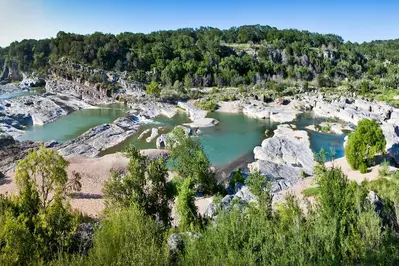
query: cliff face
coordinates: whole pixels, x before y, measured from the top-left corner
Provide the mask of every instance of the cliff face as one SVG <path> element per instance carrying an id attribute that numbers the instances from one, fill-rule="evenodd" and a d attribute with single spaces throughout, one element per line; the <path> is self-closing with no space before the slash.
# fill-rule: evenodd
<path id="1" fill-rule="evenodd" d="M 21 71 L 19 71 L 18 65 L 17 63 L 13 61 L 9 61 L 6 65 L 3 61 L 0 65 L 1 69 L 0 80 L 0 84 L 5 84 L 9 83 L 13 81 L 19 81 L 23 79 L 23 75 Z"/>
<path id="2" fill-rule="evenodd" d="M 95 104 L 105 102 L 113 98 L 117 100 L 122 96 L 131 95 L 140 95 L 144 94 L 144 87 L 142 84 L 130 81 L 127 73 L 118 73 L 100 70 L 85 66 L 68 62 L 53 66 L 51 70 L 51 74 L 46 84 L 46 90 L 50 92 L 62 93 L 66 92 L 84 100 Z"/>

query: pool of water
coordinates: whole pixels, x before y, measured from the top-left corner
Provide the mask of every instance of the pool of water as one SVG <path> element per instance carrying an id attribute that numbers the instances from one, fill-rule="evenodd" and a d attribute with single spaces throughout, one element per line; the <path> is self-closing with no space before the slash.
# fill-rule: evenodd
<path id="1" fill-rule="evenodd" d="M 111 106 L 100 106 L 95 109 L 86 109 L 77 111 L 65 116 L 63 116 L 51 123 L 46 124 L 42 126 L 29 126 L 26 133 L 18 138 L 18 140 L 48 141 L 55 140 L 61 143 L 71 139 L 75 138 L 91 128 L 101 124 L 114 122 L 113 121 L 118 118 L 124 116 L 127 110 L 123 105 L 115 105 Z"/>
<path id="2" fill-rule="evenodd" d="M 220 113 L 216 112 L 208 116 L 219 120 L 219 124 L 213 127 L 205 128 L 201 129 L 200 139 L 206 153 L 214 166 L 221 166 L 245 156 L 252 155 L 254 146 L 259 146 L 266 137 L 265 131 L 272 131 L 277 128 L 278 123 L 273 123 L 268 119 L 262 120 L 250 118 L 241 113 L 237 114 Z M 298 116 L 297 120 L 291 123 L 297 126 L 297 129 L 306 130 L 310 136 L 311 148 L 313 152 L 318 152 L 322 149 L 327 152 L 327 160 L 331 160 L 331 150 L 333 150 L 335 158 L 343 157 L 344 153 L 343 149 L 344 135 L 325 134 L 308 130 L 306 126 L 320 123 L 326 120 L 321 118 L 316 118 L 311 114 L 303 114 Z M 103 152 L 101 155 L 117 152 L 122 150 L 130 144 L 134 145 L 140 149 L 147 149 L 156 148 L 155 142 L 147 143 L 145 139 L 149 136 L 149 133 L 139 141 L 138 137 L 144 130 L 156 127 L 160 128 L 160 134 L 170 132 L 175 126 L 190 122 L 185 113 L 180 113 L 171 119 L 164 117 L 159 117 L 155 119 L 153 123 L 146 124 L 140 127 L 138 133 L 118 145 Z"/>
<path id="3" fill-rule="evenodd" d="M 262 141 L 266 138 L 265 132 L 274 130 L 278 124 L 274 123 L 267 119 L 261 120 L 250 118 L 242 114 L 232 114 L 213 112 L 208 116 L 220 120 L 219 124 L 213 127 L 201 129 L 200 139 L 206 153 L 214 166 L 221 166 L 245 156 L 251 155 L 254 147 L 260 145 Z M 26 140 L 45 141 L 56 140 L 59 142 L 64 142 L 76 137 L 93 127 L 105 123 L 110 123 L 119 117 L 124 116 L 127 109 L 119 104 L 114 106 L 103 106 L 96 109 L 89 109 L 77 111 L 67 116 L 63 116 L 54 122 L 41 126 L 33 126 L 27 129 L 27 133 L 20 137 L 19 140 Z M 188 115 L 180 111 L 176 116 L 170 119 L 166 117 L 161 116 L 141 125 L 139 131 L 122 143 L 103 152 L 102 155 L 121 151 L 131 143 L 140 149 L 145 149 L 156 148 L 155 140 L 148 144 L 145 139 L 150 135 L 148 134 L 139 141 L 138 137 L 144 130 L 158 127 L 161 134 L 170 132 L 175 126 L 190 122 Z M 343 149 L 344 135 L 335 135 L 316 132 L 305 129 L 306 126 L 319 123 L 326 120 L 314 117 L 310 114 L 303 114 L 298 116 L 297 120 L 291 123 L 297 126 L 297 128 L 308 131 L 311 143 L 311 147 L 314 152 L 318 152 L 322 149 L 328 152 L 332 149 L 335 151 L 335 158 L 342 157 L 344 153 Z M 332 158 L 329 155 L 327 159 Z"/>
<path id="4" fill-rule="evenodd" d="M 35 89 L 19 91 L 15 92 L 2 94 L 0 95 L 0 99 L 10 99 L 24 96 L 33 95 L 39 94 L 45 92 L 45 89 L 43 88 L 35 88 Z"/>

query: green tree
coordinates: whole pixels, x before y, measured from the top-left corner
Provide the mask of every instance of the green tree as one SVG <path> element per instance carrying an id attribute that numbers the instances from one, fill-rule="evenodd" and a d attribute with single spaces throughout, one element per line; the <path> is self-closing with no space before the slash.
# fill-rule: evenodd
<path id="1" fill-rule="evenodd" d="M 16 179 L 19 190 L 19 195 L 11 199 L 2 199 L 3 205 L 0 215 L 1 222 L 0 231 L 0 240 L 3 244 L 0 249 L 0 262 L 5 265 L 23 265 L 48 261 L 57 256 L 58 253 L 68 250 L 72 243 L 78 220 L 77 216 L 72 214 L 67 200 L 70 192 L 80 189 L 79 175 L 75 174 L 73 179 L 69 182 L 66 170 L 68 163 L 57 153 L 53 150 L 47 149 L 41 146 L 39 150 L 31 151 L 26 158 L 19 162 L 16 172 Z"/>
<path id="2" fill-rule="evenodd" d="M 364 120 L 359 121 L 358 125 L 355 131 L 349 135 L 348 140 L 345 147 L 345 155 L 348 162 L 353 169 L 357 169 L 366 168 L 371 165 L 374 161 L 376 155 L 384 152 L 386 144 L 385 136 L 383 134 L 382 130 L 374 120 L 362 119 Z"/>
<path id="3" fill-rule="evenodd" d="M 182 230 L 194 231 L 199 224 L 200 220 L 197 212 L 197 208 L 195 202 L 194 192 L 192 188 L 192 183 L 191 178 L 186 178 L 180 186 L 177 198 L 176 205 L 176 209 L 179 216 L 179 228 Z"/>
<path id="4" fill-rule="evenodd" d="M 159 96 L 161 92 L 161 90 L 157 82 L 153 81 L 148 85 L 146 87 L 146 91 L 147 93 L 152 95 Z"/>
<path id="5" fill-rule="evenodd" d="M 128 207 L 135 203 L 142 208 L 146 214 L 161 221 L 167 226 L 169 223 L 169 216 L 170 210 L 168 204 L 171 195 L 167 190 L 167 183 L 166 179 L 168 174 L 165 160 L 161 158 L 156 160 L 151 160 L 141 154 L 133 145 L 126 149 L 125 155 L 129 158 L 128 171 L 126 176 L 116 172 L 112 172 L 111 177 L 105 184 L 103 189 L 107 207 L 111 209 L 114 207 Z"/>
<path id="6" fill-rule="evenodd" d="M 167 142 L 168 143 L 167 148 L 171 151 L 170 162 L 181 178 L 191 178 L 196 190 L 198 191 L 210 193 L 216 188 L 216 183 L 215 174 L 210 170 L 211 165 L 205 153 L 198 137 L 192 137 L 185 133 L 185 131 L 180 127 L 176 127 L 169 136 Z"/>
<path id="7" fill-rule="evenodd" d="M 101 226 L 94 236 L 94 245 L 88 257 L 76 262 L 76 265 L 166 265 L 166 257 L 162 248 L 163 238 L 163 233 L 162 229 L 159 225 L 143 212 L 141 208 L 133 204 L 129 207 L 125 209 L 119 210 L 113 213 L 106 220 L 102 221 Z M 66 265 L 70 265 L 68 262 Z"/>

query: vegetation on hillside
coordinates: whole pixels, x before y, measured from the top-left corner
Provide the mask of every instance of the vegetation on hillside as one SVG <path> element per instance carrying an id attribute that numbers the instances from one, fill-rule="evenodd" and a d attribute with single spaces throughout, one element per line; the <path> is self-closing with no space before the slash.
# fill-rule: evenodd
<path id="1" fill-rule="evenodd" d="M 152 93 L 159 94 L 152 81 L 166 88 L 187 88 L 203 86 L 214 86 L 223 87 L 227 86 L 244 87 L 255 85 L 259 87 L 279 91 L 279 84 L 308 88 L 308 82 L 313 82 L 316 86 L 325 87 L 344 86 L 347 90 L 369 95 L 372 91 L 381 96 L 385 95 L 379 90 L 397 89 L 399 84 L 399 40 L 379 41 L 361 44 L 346 42 L 340 37 L 332 34 L 321 34 L 295 30 L 281 30 L 268 26 L 253 25 L 230 28 L 226 30 L 208 27 L 201 27 L 197 29 L 188 28 L 170 31 L 160 31 L 147 34 L 122 33 L 117 35 L 98 33 L 87 35 L 59 32 L 55 38 L 40 40 L 27 40 L 12 43 L 9 47 L 0 48 L 0 68 L 8 68 L 25 72 L 35 72 L 40 74 L 57 73 L 65 77 L 83 77 L 78 68 L 63 66 L 67 62 L 82 65 L 96 69 L 120 72 L 126 71 L 130 80 L 151 84 L 149 88 Z M 93 82 L 104 82 L 103 77 L 97 73 L 83 78 Z"/>
<path id="2" fill-rule="evenodd" d="M 399 264 L 399 249 L 397 217 L 398 191 L 397 173 L 390 173 L 388 165 L 381 166 L 380 179 L 360 185 L 348 179 L 338 167 L 326 168 L 322 159 L 314 169 L 317 191 L 314 204 L 306 204 L 306 214 L 297 199 L 290 195 L 273 210 L 272 205 L 271 185 L 265 177 L 257 172 L 251 174 L 245 179 L 239 171 L 234 174 L 231 183 L 244 182 L 255 197 L 255 201 L 248 203 L 233 201 L 231 208 L 217 208 L 215 219 L 200 217 L 194 202 L 194 195 L 199 191 L 214 192 L 217 185 L 207 159 L 195 137 L 191 139 L 180 127 L 173 132 L 175 138 L 169 139 L 172 156 L 169 162 L 179 175 L 169 179 L 165 159 L 150 159 L 140 154 L 133 146 L 125 152 L 130 160 L 126 174 L 113 173 L 104 188 L 107 207 L 94 233 L 93 243 L 83 253 L 79 246 L 79 239 L 74 236 L 81 218 L 69 209 L 68 196 L 71 191 L 79 189 L 79 177 L 68 180 L 66 173 L 67 162 L 55 152 L 44 148 L 32 152 L 18 164 L 17 179 L 20 192 L 19 196 L 1 198 L 0 259 L 3 265 L 213 265 L 393 265 Z M 171 252 L 166 241 L 172 233 L 179 234 L 183 240 L 183 244 L 175 244 L 180 250 Z M 170 222 L 172 218 L 170 206 L 175 201 L 178 226 L 172 227 Z M 369 190 L 377 191 L 379 198 L 371 199 Z M 216 206 L 222 206 L 217 203 L 220 196 L 216 196 Z"/>

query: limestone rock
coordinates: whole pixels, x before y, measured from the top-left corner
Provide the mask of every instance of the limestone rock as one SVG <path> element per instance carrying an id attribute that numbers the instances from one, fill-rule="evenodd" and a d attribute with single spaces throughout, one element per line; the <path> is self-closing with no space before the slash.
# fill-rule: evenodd
<path id="1" fill-rule="evenodd" d="M 39 143 L 31 141 L 26 141 L 18 142 L 20 141 L 15 141 L 15 143 L 5 146 L 7 147 L 0 148 L 0 171 L 4 173 L 12 169 L 16 166 L 18 162 L 26 156 L 30 150 L 39 148 Z"/>
<path id="2" fill-rule="evenodd" d="M 139 135 L 138 139 L 141 139 L 151 131 L 151 129 L 147 129 L 145 130 Z"/>
<path id="3" fill-rule="evenodd" d="M 78 137 L 72 140 L 68 141 L 59 147 L 59 153 L 64 156 L 76 155 L 80 155 L 84 156 L 93 157 L 97 156 L 100 152 L 112 147 L 120 143 L 135 133 L 136 133 L 139 127 L 139 119 L 131 117 L 116 120 L 113 124 L 106 124 L 100 125 L 89 130 L 84 133 Z"/>
<path id="4" fill-rule="evenodd" d="M 191 123 L 183 124 L 192 128 L 200 128 L 211 127 L 216 125 L 220 122 L 216 119 L 212 118 L 201 118 L 203 119 L 198 119 Z"/>
<path id="5" fill-rule="evenodd" d="M 256 161 L 248 165 L 248 168 L 252 171 L 258 171 L 274 183 L 277 188 L 280 187 L 290 186 L 295 183 L 301 178 L 303 173 L 310 175 L 313 173 L 313 169 L 315 165 L 314 157 L 310 145 L 310 141 L 306 131 L 294 130 L 288 125 L 284 124 L 278 126 L 274 132 L 274 136 L 263 141 L 262 145 L 254 148 L 254 156 Z"/>
<path id="6" fill-rule="evenodd" d="M 167 144 L 166 141 L 166 136 L 167 135 L 163 134 L 159 136 L 156 141 L 156 147 L 159 149 L 165 148 Z"/>
<path id="7" fill-rule="evenodd" d="M 157 128 L 152 128 L 151 133 L 151 135 L 146 139 L 146 143 L 147 141 L 148 143 L 152 141 L 157 137 L 159 133 Z"/>

